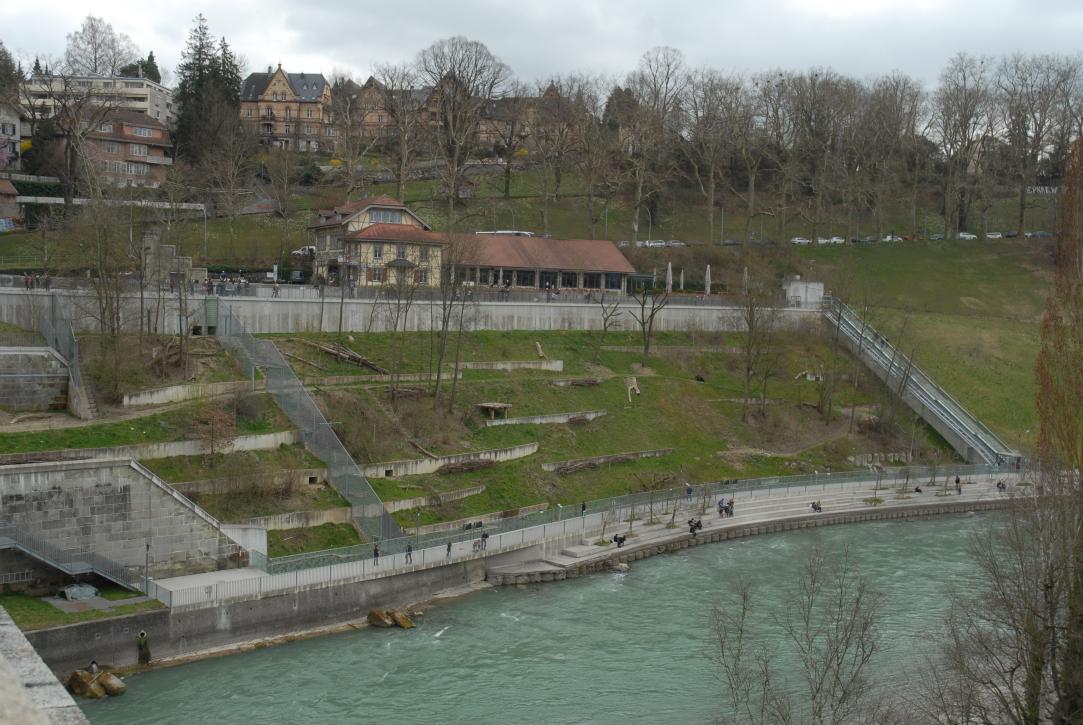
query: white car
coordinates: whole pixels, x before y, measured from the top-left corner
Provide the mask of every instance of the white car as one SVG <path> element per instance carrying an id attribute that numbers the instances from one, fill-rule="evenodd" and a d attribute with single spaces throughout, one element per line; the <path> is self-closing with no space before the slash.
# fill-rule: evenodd
<path id="1" fill-rule="evenodd" d="M 962 240 L 977 240 L 977 235 L 967 232 L 961 232 L 957 234 L 957 239 Z"/>
<path id="2" fill-rule="evenodd" d="M 901 237 L 897 235 L 890 234 L 883 237 L 882 242 L 899 242 L 903 241 Z"/>
<path id="3" fill-rule="evenodd" d="M 834 245 L 838 245 L 845 244 L 845 239 L 838 236 L 834 236 L 829 239 L 829 243 Z"/>
<path id="4" fill-rule="evenodd" d="M 815 242 L 819 245 L 826 245 L 831 243 L 829 239 L 827 238 L 818 237 Z"/>
<path id="5" fill-rule="evenodd" d="M 304 256 L 312 254 L 315 254 L 316 248 L 313 244 L 308 246 L 305 246 L 295 250 L 291 254 L 294 256 Z"/>
<path id="6" fill-rule="evenodd" d="M 801 237 L 795 237 L 790 240 L 790 244 L 799 245 L 809 245 L 811 241 L 807 238 Z"/>
<path id="7" fill-rule="evenodd" d="M 986 235 L 986 239 L 1003 239 L 1003 234 L 999 232 L 988 232 Z"/>

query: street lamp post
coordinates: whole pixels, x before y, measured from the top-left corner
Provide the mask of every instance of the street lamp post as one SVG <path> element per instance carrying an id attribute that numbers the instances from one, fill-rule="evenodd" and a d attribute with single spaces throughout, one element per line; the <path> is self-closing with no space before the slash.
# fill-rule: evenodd
<path id="1" fill-rule="evenodd" d="M 144 581 L 144 594 L 149 595 L 149 561 L 150 543 L 148 538 L 145 544 L 145 558 Z"/>

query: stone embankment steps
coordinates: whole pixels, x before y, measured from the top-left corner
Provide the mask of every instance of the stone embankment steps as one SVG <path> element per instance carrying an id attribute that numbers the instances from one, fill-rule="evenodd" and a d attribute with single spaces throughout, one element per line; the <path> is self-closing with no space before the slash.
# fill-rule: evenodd
<path id="1" fill-rule="evenodd" d="M 655 515 L 662 523 L 649 526 L 644 523 L 647 512 L 641 509 L 642 517 L 633 526 L 634 535 L 623 548 L 594 545 L 591 539 L 600 537 L 600 529 L 583 537 L 583 544 L 567 547 L 540 560 L 489 568 L 486 579 L 495 586 L 560 580 L 603 569 L 610 562 L 625 562 L 698 544 L 764 533 L 854 521 L 896 518 L 1002 507 L 1008 500 L 1007 495 L 996 490 L 995 482 L 1007 476 L 988 476 L 974 479 L 963 485 L 963 495 L 956 494 L 953 483 L 949 488 L 950 495 L 937 496 L 944 488 L 922 485 L 923 493 L 909 493 L 905 499 L 897 498 L 896 489 L 867 483 L 851 488 L 830 485 L 805 487 L 784 493 L 765 491 L 760 495 L 735 495 L 736 516 L 723 519 L 718 518 L 715 502 L 709 502 L 706 513 L 700 515 L 701 501 L 696 499 L 690 504 L 683 498 L 676 519 L 676 528 L 666 528 L 672 511 L 662 516 L 657 505 Z M 693 516 L 702 519 L 704 527 L 694 540 L 688 533 L 685 521 Z M 625 519 L 606 526 L 606 537 L 628 531 Z M 823 511 L 815 514 L 808 509 L 811 501 L 820 501 Z M 869 505 L 863 500 L 872 497 L 884 499 L 881 505 Z"/>

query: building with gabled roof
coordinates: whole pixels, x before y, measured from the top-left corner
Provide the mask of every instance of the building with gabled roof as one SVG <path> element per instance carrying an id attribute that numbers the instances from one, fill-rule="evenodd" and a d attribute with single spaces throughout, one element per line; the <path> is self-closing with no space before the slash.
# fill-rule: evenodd
<path id="1" fill-rule="evenodd" d="M 344 244 L 346 238 L 372 225 L 389 226 L 428 231 L 432 228 L 419 216 L 399 201 L 387 195 L 377 195 L 342 204 L 331 209 L 318 210 L 316 221 L 308 227 L 313 231 L 315 251 L 314 276 L 328 278 L 339 277 L 340 270 L 348 266 L 345 256 L 349 253 Z M 357 281 L 356 269 L 350 279 Z"/>
<path id="2" fill-rule="evenodd" d="M 256 133 L 264 144 L 276 148 L 303 151 L 317 151 L 323 148 L 332 148 L 334 144 L 334 129 L 332 125 L 331 87 L 322 74 L 302 73 L 287 73 L 279 64 L 276 70 L 249 74 L 241 86 L 240 119 Z"/>
<path id="3" fill-rule="evenodd" d="M 347 280 L 350 285 L 370 286 L 405 281 L 421 286 L 435 287 L 453 269 L 459 279 L 472 286 L 557 292 L 570 290 L 583 292 L 606 290 L 621 294 L 635 269 L 610 240 L 569 240 L 498 234 L 456 234 L 434 231 L 402 203 L 382 195 L 318 213 L 318 221 L 311 227 L 317 237 L 317 250 L 323 237 L 334 235 L 339 248 L 334 254 L 334 274 Z"/>

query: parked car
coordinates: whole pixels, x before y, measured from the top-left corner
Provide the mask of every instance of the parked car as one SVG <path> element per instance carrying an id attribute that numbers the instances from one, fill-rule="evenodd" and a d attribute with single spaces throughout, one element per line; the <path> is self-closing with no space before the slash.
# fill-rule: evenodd
<path id="1" fill-rule="evenodd" d="M 313 245 L 308 245 L 295 250 L 291 254 L 294 256 L 299 256 L 314 255 L 317 248 Z"/>
<path id="2" fill-rule="evenodd" d="M 995 231 L 986 233 L 986 239 L 1002 239 L 1004 238 L 1002 233 Z"/>
<path id="3" fill-rule="evenodd" d="M 838 245 L 845 244 L 845 239 L 839 236 L 832 236 L 829 240 L 830 244 Z"/>
<path id="4" fill-rule="evenodd" d="M 1035 232 L 1026 232 L 1025 237 L 1029 239 L 1044 239 L 1051 238 L 1054 236 L 1052 233 L 1045 231 L 1037 231 Z"/>
<path id="5" fill-rule="evenodd" d="M 622 241 L 618 241 L 617 246 L 623 248 L 628 247 L 630 243 L 626 240 L 620 240 Z"/>
<path id="6" fill-rule="evenodd" d="M 1018 237 L 1019 235 L 1017 231 L 1011 231 L 1009 232 L 1005 232 L 1004 234 L 1004 238 L 1009 239 L 1013 239 Z"/>
<path id="7" fill-rule="evenodd" d="M 725 239 L 720 243 L 724 246 L 738 246 L 742 244 L 742 241 L 731 239 Z"/>
<path id="8" fill-rule="evenodd" d="M 958 240 L 977 240 L 977 235 L 967 232 L 960 232 L 956 235 Z"/>
<path id="9" fill-rule="evenodd" d="M 666 244 L 666 246 L 671 247 L 681 247 L 685 246 L 685 243 L 679 240 L 669 240 Z"/>
<path id="10" fill-rule="evenodd" d="M 635 246 L 638 248 L 642 248 L 645 246 L 645 242 L 641 240 L 637 240 L 636 242 L 635 240 Z"/>
<path id="11" fill-rule="evenodd" d="M 944 240 L 944 235 L 939 233 L 929 234 L 928 240 L 933 241 L 940 241 Z"/>
<path id="12" fill-rule="evenodd" d="M 796 245 L 810 245 L 810 239 L 798 236 L 791 239 L 789 243 Z"/>
<path id="13" fill-rule="evenodd" d="M 666 246 L 666 242 L 663 240 L 647 240 L 644 245 L 649 248 L 663 248 Z"/>
<path id="14" fill-rule="evenodd" d="M 903 241 L 902 237 L 892 234 L 888 234 L 882 238 L 882 242 L 899 242 Z"/>

